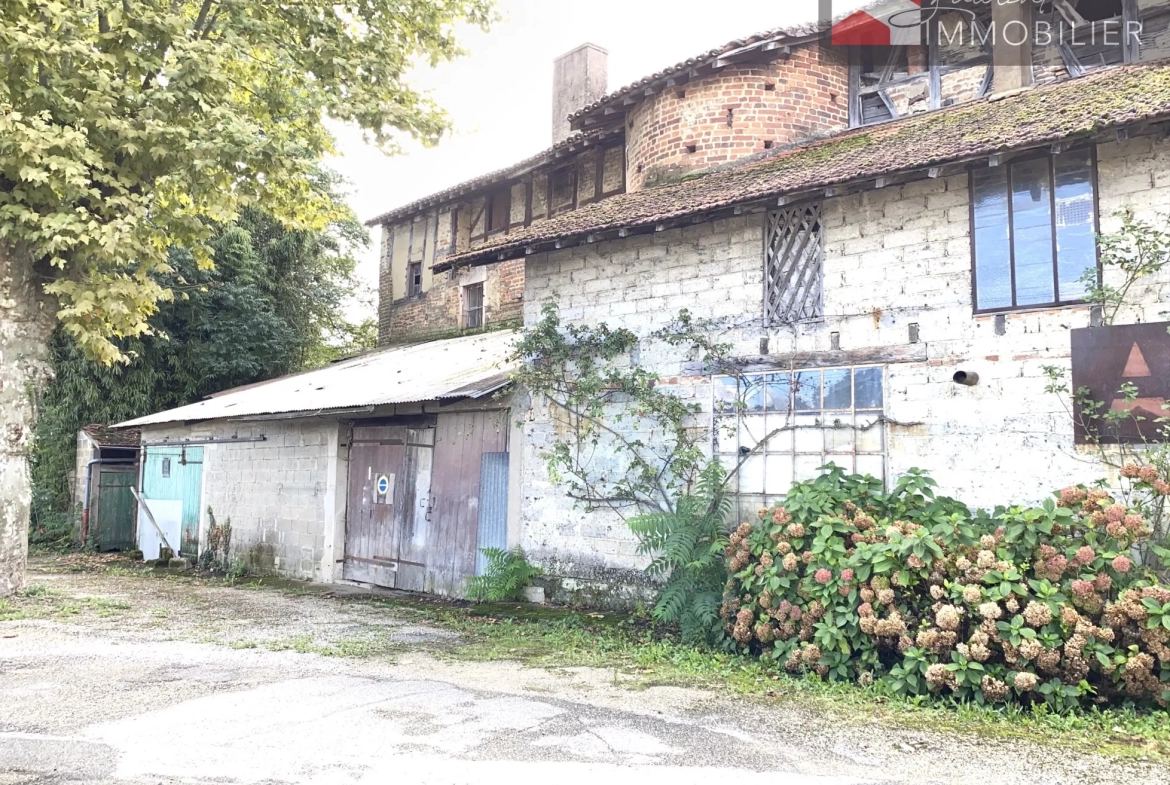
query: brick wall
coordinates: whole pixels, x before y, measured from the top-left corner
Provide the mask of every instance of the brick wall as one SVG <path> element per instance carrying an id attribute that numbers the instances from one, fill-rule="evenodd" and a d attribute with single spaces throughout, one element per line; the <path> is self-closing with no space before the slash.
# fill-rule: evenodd
<path id="1" fill-rule="evenodd" d="M 387 308 L 386 334 L 380 336 L 379 345 L 390 345 L 450 337 L 463 333 L 463 288 L 469 284 L 484 283 L 484 325 L 488 329 L 518 322 L 522 319 L 524 287 L 524 259 L 519 259 L 458 272 L 453 279 L 446 272 L 435 275 L 429 287 L 420 294 L 392 302 Z"/>
<path id="2" fill-rule="evenodd" d="M 210 444 L 204 446 L 203 494 L 200 506 L 200 544 L 206 546 L 209 505 L 221 525 L 230 518 L 232 531 L 230 559 L 243 561 L 252 571 L 327 582 L 332 578 L 335 516 L 344 516 L 345 481 L 344 456 L 339 454 L 339 422 L 307 419 L 252 424 L 213 422 L 191 427 L 163 426 L 143 430 L 142 441 L 265 436 L 266 441 Z"/>
<path id="3" fill-rule="evenodd" d="M 824 321 L 787 328 L 768 328 L 762 322 L 761 215 L 748 216 L 531 256 L 526 277 L 525 320 L 534 323 L 544 300 L 558 297 L 565 320 L 625 327 L 642 336 L 663 325 L 684 306 L 696 317 L 716 320 L 718 338 L 731 343 L 734 356 L 758 356 L 761 338 L 767 338 L 771 355 L 830 350 L 835 332 L 842 350 L 908 346 L 910 324 L 916 324 L 926 361 L 887 364 L 885 414 L 898 423 L 887 425 L 889 478 L 916 466 L 933 474 L 943 492 L 980 506 L 1040 501 L 1054 488 L 1103 476 L 1104 469 L 1074 447 L 1067 402 L 1045 392 L 1044 365 L 1069 366 L 1069 329 L 1089 325 L 1089 307 L 1073 306 L 1007 314 L 1000 335 L 993 315 L 973 316 L 967 176 L 918 181 L 825 202 Z M 547 475 L 543 456 L 557 438 L 558 424 L 546 404 L 535 402 L 524 422 L 522 545 L 531 556 L 571 582 L 587 582 L 609 570 L 625 570 L 633 586 L 641 577 L 632 570 L 644 564 L 624 523 L 611 513 L 583 513 Z M 1116 230 L 1115 211 L 1130 203 L 1150 219 L 1170 211 L 1170 141 L 1143 138 L 1098 146 L 1099 196 L 1103 232 Z M 685 375 L 687 354 L 658 344 L 641 348 L 638 358 L 684 397 L 704 406 L 694 425 L 710 429 L 710 378 Z M 1118 323 L 1166 320 L 1169 271 L 1131 295 L 1138 304 L 1119 316 Z M 981 382 L 975 387 L 956 386 L 950 377 L 959 369 L 978 372 Z"/>
<path id="4" fill-rule="evenodd" d="M 795 48 L 789 58 L 770 63 L 725 67 L 712 75 L 660 93 L 633 107 L 627 115 L 627 188 L 633 191 L 679 174 L 721 164 L 766 150 L 766 144 L 778 147 L 817 134 L 844 128 L 848 126 L 848 77 L 846 64 L 841 53 L 812 44 Z"/>

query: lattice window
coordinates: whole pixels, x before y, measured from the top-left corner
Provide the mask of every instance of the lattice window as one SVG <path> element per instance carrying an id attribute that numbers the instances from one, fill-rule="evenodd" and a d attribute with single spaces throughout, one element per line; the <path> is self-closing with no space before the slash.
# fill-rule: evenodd
<path id="1" fill-rule="evenodd" d="M 817 203 L 778 210 L 768 213 L 765 252 L 765 318 L 768 324 L 782 324 L 819 319 L 823 316 L 823 250 L 821 232 L 822 205 Z"/>

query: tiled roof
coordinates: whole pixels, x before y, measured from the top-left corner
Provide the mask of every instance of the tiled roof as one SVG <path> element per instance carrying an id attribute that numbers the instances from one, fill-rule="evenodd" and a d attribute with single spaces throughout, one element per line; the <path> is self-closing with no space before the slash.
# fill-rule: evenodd
<path id="1" fill-rule="evenodd" d="M 138 447 L 140 440 L 140 432 L 138 428 L 115 429 L 103 424 L 90 424 L 81 429 L 97 444 L 102 447 Z"/>
<path id="2" fill-rule="evenodd" d="M 432 194 L 379 215 L 365 222 L 366 227 L 374 227 L 407 216 L 415 214 L 423 210 L 451 200 L 459 196 L 520 175 L 554 158 L 561 152 L 573 150 L 576 146 L 596 144 L 605 136 L 615 135 L 612 130 L 602 134 L 593 131 L 588 133 L 576 133 L 549 148 L 509 166 L 485 174 Z"/>
<path id="3" fill-rule="evenodd" d="M 1170 60 L 1101 70 L 1077 79 L 1063 81 L 1002 97 L 982 99 L 880 125 L 851 130 L 799 145 L 731 168 L 690 175 L 675 183 L 617 195 L 497 238 L 494 243 L 443 259 L 437 268 L 516 257 L 535 244 L 583 238 L 607 230 L 652 226 L 662 222 L 780 196 L 977 158 L 1008 150 L 1038 146 L 1147 120 L 1170 118 Z"/>
<path id="4" fill-rule="evenodd" d="M 775 40 L 795 40 L 816 35 L 827 29 L 827 25 L 819 22 L 812 22 L 760 32 L 750 36 L 733 40 L 721 46 L 686 59 L 667 68 L 642 78 L 602 97 L 573 113 L 568 118 L 571 123 L 608 105 L 651 85 L 695 68 L 706 66 L 719 57 L 755 44 Z"/>

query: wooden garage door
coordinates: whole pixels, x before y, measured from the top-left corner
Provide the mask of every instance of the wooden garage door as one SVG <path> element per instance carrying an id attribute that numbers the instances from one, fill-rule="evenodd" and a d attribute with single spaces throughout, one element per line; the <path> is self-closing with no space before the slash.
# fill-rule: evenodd
<path id="1" fill-rule="evenodd" d="M 432 427 L 380 426 L 355 426 L 350 450 L 345 559 L 342 575 L 347 579 L 388 587 L 415 590 L 423 590 L 426 570 L 426 550 L 430 496 L 431 466 L 435 431 Z"/>
<path id="2" fill-rule="evenodd" d="M 479 513 L 482 454 L 506 451 L 508 432 L 508 410 L 440 414 L 436 428 L 432 484 L 434 504 L 431 514 L 427 561 L 427 591 L 439 594 L 461 596 L 465 589 L 466 579 L 476 574 L 476 547 Z"/>

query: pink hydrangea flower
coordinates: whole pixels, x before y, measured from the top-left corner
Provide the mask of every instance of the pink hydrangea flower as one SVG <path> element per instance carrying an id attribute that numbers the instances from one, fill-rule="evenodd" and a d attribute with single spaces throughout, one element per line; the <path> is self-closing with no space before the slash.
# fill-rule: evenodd
<path id="1" fill-rule="evenodd" d="M 832 580 L 832 572 L 826 568 L 821 568 L 816 571 L 814 575 L 815 581 L 819 584 L 824 585 L 828 583 Z"/>
<path id="2" fill-rule="evenodd" d="M 1084 545 L 1077 550 L 1075 558 L 1077 563 L 1081 565 L 1086 565 L 1091 563 L 1095 558 L 1095 553 L 1092 547 Z"/>
<path id="3" fill-rule="evenodd" d="M 1118 555 L 1112 562 L 1112 568 L 1121 573 L 1126 573 L 1130 570 L 1132 563 L 1129 558 L 1123 555 Z"/>
<path id="4" fill-rule="evenodd" d="M 847 568 L 842 571 L 841 576 L 841 580 L 845 582 L 849 582 L 853 580 L 855 574 L 853 569 Z"/>

